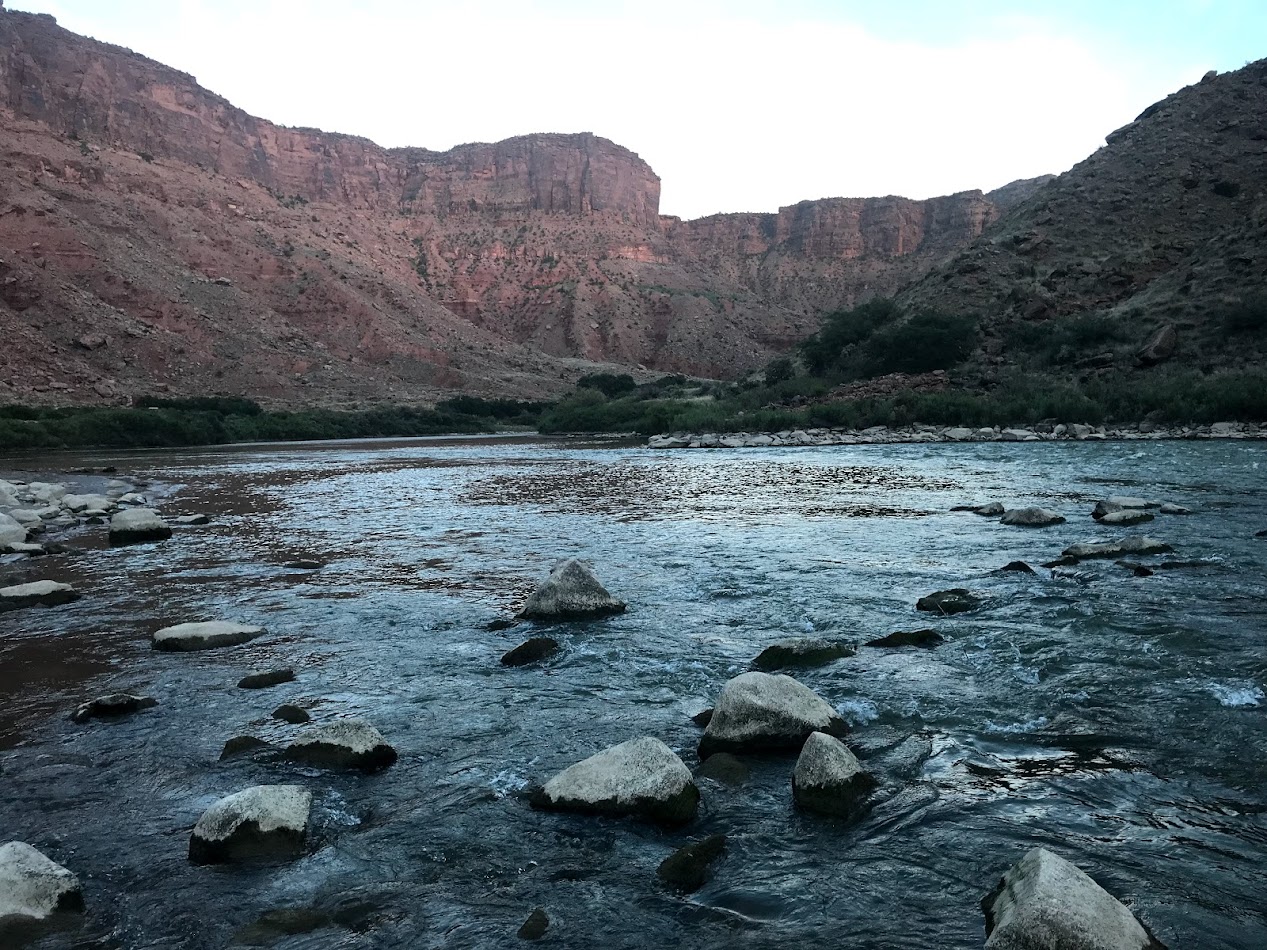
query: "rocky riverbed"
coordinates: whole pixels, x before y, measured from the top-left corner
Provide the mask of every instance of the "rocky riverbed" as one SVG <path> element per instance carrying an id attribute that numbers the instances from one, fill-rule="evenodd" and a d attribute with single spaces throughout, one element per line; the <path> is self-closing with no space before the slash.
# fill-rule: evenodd
<path id="1" fill-rule="evenodd" d="M 3 615 L 0 826 L 20 842 L 0 854 L 0 927 L 25 917 L 39 947 L 502 946 L 539 938 L 552 945 L 760 947 L 847 942 L 882 947 L 1015 947 L 1054 927 L 1117 933 L 1115 946 L 1246 947 L 1267 941 L 1257 878 L 1267 854 L 1263 643 L 1267 506 L 1259 441 L 1012 443 L 833 446 L 673 455 L 641 449 L 432 441 L 393 446 L 271 447 L 82 460 L 93 474 L 8 478 L 16 504 L 29 505 L 33 481 L 67 488 L 50 514 L 0 563 L 0 586 L 67 585 L 77 598 L 17 605 Z M 111 520 L 145 507 L 172 535 L 110 545 Z M 59 501 L 98 487 L 105 499 L 84 518 Z"/>

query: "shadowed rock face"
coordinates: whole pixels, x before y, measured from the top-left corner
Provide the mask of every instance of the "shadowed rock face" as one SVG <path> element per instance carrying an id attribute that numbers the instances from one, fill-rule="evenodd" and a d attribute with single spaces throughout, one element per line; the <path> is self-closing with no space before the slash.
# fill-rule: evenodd
<path id="1" fill-rule="evenodd" d="M 612 597 L 589 569 L 578 560 L 570 560 L 558 564 L 528 599 L 519 615 L 521 618 L 543 621 L 586 619 L 624 612 L 626 604 Z"/>
<path id="2" fill-rule="evenodd" d="M 398 756 L 395 750 L 372 725 L 361 720 L 342 720 L 309 728 L 302 733 L 284 750 L 287 758 L 319 767 L 341 769 L 356 769 L 369 772 L 380 770 L 394 764 Z"/>
<path id="3" fill-rule="evenodd" d="M 1058 947 L 1064 950 L 1166 950 L 1126 908 L 1077 867 L 1045 849 L 1034 848 L 1006 872 L 995 891 L 982 901 L 987 924 L 986 950 L 1028 950 L 1035 947 Z"/>
<path id="4" fill-rule="evenodd" d="M 842 818 L 853 818 L 860 812 L 868 795 L 876 784 L 872 776 L 863 770 L 856 757 L 840 740 L 823 733 L 812 733 L 806 740 L 797 761 L 792 780 L 793 796 L 797 805 L 807 810 Z"/>
<path id="5" fill-rule="evenodd" d="M 689 771 L 677 755 L 658 739 L 645 737 L 613 746 L 560 772 L 533 795 L 532 804 L 535 808 L 616 815 L 634 815 L 667 825 L 681 824 L 693 819 L 700 796 Z"/>

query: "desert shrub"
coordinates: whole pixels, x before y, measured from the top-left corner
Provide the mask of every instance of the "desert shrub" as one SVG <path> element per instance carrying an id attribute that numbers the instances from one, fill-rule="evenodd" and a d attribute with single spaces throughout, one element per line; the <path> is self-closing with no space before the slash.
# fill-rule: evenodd
<path id="1" fill-rule="evenodd" d="M 764 377 L 766 386 L 772 386 L 791 379 L 795 376 L 795 368 L 791 359 L 787 357 L 777 357 L 769 362 L 765 368 Z"/>
<path id="2" fill-rule="evenodd" d="M 577 383 L 577 389 L 585 389 L 596 390 L 611 398 L 633 391 L 638 386 L 631 375 L 627 374 L 595 373 L 581 377 Z"/>
<path id="3" fill-rule="evenodd" d="M 876 298 L 849 310 L 836 311 L 826 317 L 819 331 L 802 342 L 799 347 L 800 354 L 810 372 L 821 375 L 841 366 L 856 346 L 869 338 L 878 328 L 894 322 L 901 317 L 901 311 L 893 301 L 885 298 Z"/>
<path id="4" fill-rule="evenodd" d="M 977 337 L 977 320 L 971 317 L 930 312 L 918 314 L 906 321 L 877 330 L 865 344 L 863 358 L 866 371 L 875 376 L 896 372 L 919 373 L 951 368 L 964 360 L 975 348 Z"/>

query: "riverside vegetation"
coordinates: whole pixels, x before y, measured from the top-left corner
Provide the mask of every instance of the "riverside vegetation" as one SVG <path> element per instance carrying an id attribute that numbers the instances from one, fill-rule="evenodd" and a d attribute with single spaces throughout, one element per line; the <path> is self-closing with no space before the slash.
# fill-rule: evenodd
<path id="1" fill-rule="evenodd" d="M 458 395 L 433 407 L 381 406 L 358 410 L 312 409 L 273 412 L 244 397 L 142 398 L 135 407 L 0 407 L 0 450 L 88 447 L 172 447 L 181 445 L 486 433 L 508 428 L 533 428 L 548 434 L 630 432 L 652 435 L 674 432 L 762 432 L 819 427 L 860 429 L 875 426 L 1024 426 L 1043 422 L 1192 424 L 1267 421 L 1267 373 L 1260 369 L 1220 370 L 1158 366 L 1132 373 L 1077 373 L 1089 354 L 1133 346 L 1111 319 L 1092 315 L 1013 330 L 1005 342 L 1013 370 L 988 380 L 968 364 L 982 337 L 974 318 L 930 312 L 906 313 L 891 300 L 880 298 L 828 315 L 817 333 L 802 342 L 793 355 L 776 358 L 763 370 L 735 383 L 666 375 L 640 384 L 629 374 L 597 373 L 582 377 L 572 393 L 552 403 Z M 1229 311 L 1224 328 L 1254 350 L 1267 341 L 1267 308 Z"/>

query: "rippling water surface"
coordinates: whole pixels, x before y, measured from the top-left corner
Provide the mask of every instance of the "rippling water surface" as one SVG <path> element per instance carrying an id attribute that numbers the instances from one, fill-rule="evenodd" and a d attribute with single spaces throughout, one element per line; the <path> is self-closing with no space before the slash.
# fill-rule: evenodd
<path id="1" fill-rule="evenodd" d="M 553 920 L 545 942 L 555 947 L 979 947 L 985 938 L 979 899 L 1026 848 L 1042 844 L 1075 861 L 1133 909 L 1170 947 L 1267 947 L 1263 867 L 1267 866 L 1267 539 L 1267 446 L 1251 442 L 885 446 L 685 452 L 499 441 L 242 449 L 121 459 L 122 469 L 181 486 L 164 510 L 208 510 L 217 520 L 161 544 L 30 563 L 31 576 L 73 580 L 86 594 L 77 604 L 3 617 L 0 840 L 25 839 L 81 875 L 89 912 L 80 933 L 49 937 L 44 947 L 221 947 L 268 941 L 281 948 L 507 946 L 532 907 L 543 906 Z M 753 758 L 751 781 L 735 788 L 702 779 L 700 817 L 682 831 L 530 810 L 521 791 L 600 748 L 644 734 L 663 738 L 694 769 L 699 731 L 689 720 L 771 640 L 807 634 L 863 640 L 932 624 L 947 638 L 937 649 L 869 650 L 797 676 L 841 710 L 882 786 L 866 819 L 847 825 L 792 810 L 789 758 Z M 306 783 L 318 802 L 311 853 L 285 866 L 207 869 L 186 862 L 189 828 L 213 800 L 254 783 Z M 268 717 L 284 701 L 307 706 L 318 721 L 353 715 L 369 718 L 400 751 L 400 762 L 377 776 L 346 775 L 218 756 L 227 737 L 247 733 L 282 741 L 294 730 Z M 532 629 L 486 630 L 509 614 L 557 558 L 584 557 L 630 611 L 612 619 L 550 628 L 565 650 L 543 666 L 506 670 L 497 661 Z M 991 573 L 1010 560 L 1049 561 L 1069 542 L 1112 537 L 1088 517 L 1092 502 L 1111 493 L 1154 497 L 1194 507 L 1191 517 L 1161 517 L 1141 530 L 1169 542 L 1186 565 L 1139 578 L 1108 560 L 1035 576 Z M 184 655 L 152 653 L 147 636 L 159 625 L 216 616 L 265 624 L 270 636 L 238 648 Z M 710 884 L 686 899 L 658 887 L 655 866 L 681 843 L 719 831 L 732 837 Z M 156 696 L 159 707 L 118 722 L 73 726 L 64 717 L 79 700 L 120 689 Z M 1070 523 L 1041 530 L 1012 528 L 949 507 L 993 500 L 1057 508 Z M 989 596 L 981 611 L 938 620 L 913 610 L 920 595 L 959 585 Z M 264 913 L 285 907 L 317 907 L 322 929 L 288 935 L 245 929 Z M 298 682 L 259 692 L 234 687 L 245 671 L 293 664 Z M 327 562 L 315 573 L 282 567 L 299 555 Z"/>

